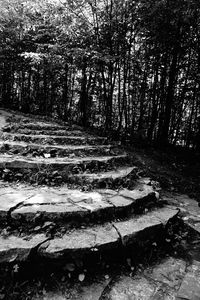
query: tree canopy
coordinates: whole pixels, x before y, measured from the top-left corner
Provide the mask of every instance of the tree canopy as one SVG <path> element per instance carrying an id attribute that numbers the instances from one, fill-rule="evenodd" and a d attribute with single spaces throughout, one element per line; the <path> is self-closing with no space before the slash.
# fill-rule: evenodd
<path id="1" fill-rule="evenodd" d="M 2 106 L 27 112 L 52 116 L 65 120 L 77 122 L 85 126 L 99 127 L 111 132 L 115 131 L 118 136 L 123 135 L 130 138 L 137 137 L 146 139 L 152 142 L 179 144 L 188 147 L 200 148 L 200 102 L 199 98 L 200 60 L 200 3 L 196 0 L 78 0 L 5 0 L 1 2 L 0 25 L 0 102 Z"/>

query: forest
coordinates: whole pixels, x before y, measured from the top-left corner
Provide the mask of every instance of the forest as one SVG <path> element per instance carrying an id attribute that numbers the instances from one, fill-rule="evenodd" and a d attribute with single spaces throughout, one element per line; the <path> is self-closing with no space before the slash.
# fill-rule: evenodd
<path id="1" fill-rule="evenodd" d="M 172 144 L 200 150 L 200 2 L 196 0 L 58 0 L 1 0 L 0 27 L 0 106 L 6 108 L 39 115 L 44 115 L 70 122 L 74 122 L 86 127 L 94 127 L 119 138 L 124 138 L 130 140 L 138 139 L 161 145 Z"/>

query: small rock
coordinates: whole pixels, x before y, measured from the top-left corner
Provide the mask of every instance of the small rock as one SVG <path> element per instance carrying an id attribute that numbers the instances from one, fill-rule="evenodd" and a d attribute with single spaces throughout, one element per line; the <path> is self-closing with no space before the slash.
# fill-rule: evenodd
<path id="1" fill-rule="evenodd" d="M 79 274 L 78 279 L 80 282 L 83 282 L 85 278 L 85 274 Z"/>

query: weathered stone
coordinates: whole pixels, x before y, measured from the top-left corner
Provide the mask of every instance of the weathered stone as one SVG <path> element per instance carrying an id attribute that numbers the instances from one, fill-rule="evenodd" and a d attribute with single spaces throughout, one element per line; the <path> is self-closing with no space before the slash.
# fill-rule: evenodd
<path id="1" fill-rule="evenodd" d="M 71 192 L 70 197 L 71 200 L 74 204 L 75 202 L 77 206 L 84 208 L 92 212 L 95 211 L 104 209 L 108 209 L 114 206 L 112 205 L 106 201 L 102 195 L 96 192 L 89 193 L 85 193 L 77 191 L 73 192 Z"/>
<path id="2" fill-rule="evenodd" d="M 169 220 L 176 216 L 179 212 L 180 211 L 176 208 L 172 206 L 167 206 L 162 209 L 157 210 L 153 211 L 154 218 L 155 217 L 162 221 L 161 222 L 165 225 L 168 221 Z"/>
<path id="3" fill-rule="evenodd" d="M 26 222 L 30 222 L 34 220 L 35 216 L 41 214 L 43 219 L 48 220 L 60 220 L 60 221 L 66 218 L 74 216 L 76 217 L 84 214 L 87 211 L 83 208 L 74 206 L 75 205 L 67 204 L 57 204 L 53 205 L 49 204 L 43 205 L 35 205 L 37 204 L 29 206 L 25 206 L 15 210 L 11 215 L 12 218 L 16 220 L 22 218 L 23 216 L 23 220 L 26 220 Z"/>
<path id="4" fill-rule="evenodd" d="M 50 188 L 46 187 L 36 188 L 30 186 L 19 185 L 19 187 L 15 189 L 7 188 L 3 188 L 3 194 L 0 198 L 0 216 L 5 218 L 12 207 L 11 217 L 16 220 L 22 219 L 21 221 L 31 222 L 36 214 L 41 214 L 44 219 L 50 220 L 50 218 L 56 220 L 66 218 L 70 216 L 79 217 L 85 216 L 87 211 L 87 217 L 93 216 L 88 213 L 99 213 L 99 217 L 103 217 L 105 213 L 112 217 L 116 217 L 118 212 L 113 208 L 121 208 L 125 210 L 135 203 L 129 198 L 125 198 L 118 195 L 116 191 L 110 190 L 99 190 L 99 192 L 82 192 L 79 190 L 73 190 L 69 189 L 65 186 L 58 188 Z"/>
<path id="5" fill-rule="evenodd" d="M 122 179 L 126 177 L 132 173 L 135 168 L 136 167 L 130 167 L 128 168 L 121 168 L 115 171 L 116 170 L 112 171 L 104 172 L 96 174 L 90 174 L 86 173 L 78 175 L 77 176 L 77 177 L 85 179 L 91 182 L 97 180 L 101 181 L 102 180 L 111 180 Z"/>
<path id="6" fill-rule="evenodd" d="M 55 238 L 48 243 L 47 248 L 46 245 L 42 245 L 39 250 L 40 254 L 46 256 L 51 257 L 55 257 L 67 253 L 71 251 L 88 251 L 94 249 L 92 248 L 110 247 L 117 244 L 119 240 L 119 236 L 116 231 L 110 223 L 106 226 L 96 226 L 90 229 L 83 229 L 75 230 L 64 235 L 60 238 Z"/>
<path id="7" fill-rule="evenodd" d="M 109 198 L 109 202 L 111 203 L 117 208 L 129 206 L 133 203 L 131 200 L 121 196 L 117 195 Z"/>
<path id="8" fill-rule="evenodd" d="M 133 190 L 124 189 L 119 192 L 119 196 L 120 195 L 127 198 L 132 199 L 132 201 L 136 201 L 146 197 L 149 196 L 150 193 L 154 193 L 154 191 L 152 187 L 147 185 L 142 185 L 141 187 L 137 187 Z"/>
<path id="9" fill-rule="evenodd" d="M 96 202 L 101 202 L 103 199 L 102 195 L 100 193 L 96 192 L 87 192 L 89 193 L 82 192 L 78 190 L 70 190 L 68 194 L 69 195 L 69 199 L 74 203 L 77 203 L 85 201 L 89 203 L 90 205 L 93 201 Z"/>
<path id="10" fill-rule="evenodd" d="M 180 288 L 181 283 L 185 275 L 186 269 L 186 262 L 183 260 L 170 257 L 171 258 L 164 259 L 166 260 L 157 265 L 153 268 L 146 271 L 145 272 L 145 276 L 152 279 L 157 282 L 166 285 L 171 289 L 172 289 L 176 290 Z"/>
<path id="11" fill-rule="evenodd" d="M 23 261 L 27 259 L 29 255 L 31 250 L 42 243 L 47 240 L 46 236 L 42 234 L 37 234 L 39 235 L 35 235 L 28 237 L 24 238 L 13 236 L 12 235 L 7 237 L 0 236 L 0 263 L 13 261 L 14 260 L 19 261 Z"/>
<path id="12" fill-rule="evenodd" d="M 107 202 L 102 200 L 103 201 L 96 201 L 91 198 L 92 199 L 88 199 L 77 203 L 77 207 L 78 206 L 82 208 L 84 208 L 90 211 L 91 212 L 98 211 L 100 212 L 102 210 L 107 210 L 107 211 L 111 208 L 113 208 L 113 205 Z"/>
<path id="13" fill-rule="evenodd" d="M 59 204 L 57 203 L 67 204 L 69 203 L 68 198 L 68 194 L 59 195 L 55 193 L 50 190 L 44 191 L 41 190 L 39 193 L 37 193 L 32 197 L 26 200 L 25 204 L 27 205 L 36 204 Z"/>
<path id="14" fill-rule="evenodd" d="M 148 235 L 150 238 L 152 232 L 155 231 L 160 228 L 167 223 L 170 219 L 176 215 L 177 215 L 177 211 L 173 209 L 167 208 L 164 208 L 156 210 L 136 218 L 132 218 L 126 221 L 116 222 L 112 223 L 117 229 L 120 234 L 121 235 L 123 244 L 125 245 L 132 241 L 132 239 L 137 237 L 138 234 Z M 161 215 L 163 217 L 158 217 Z M 155 213 L 156 211 L 156 215 L 155 217 Z"/>
<path id="15" fill-rule="evenodd" d="M 178 292 L 177 299 L 195 300 L 199 300 L 200 298 L 200 263 L 196 261 L 195 260 L 188 270 L 184 278 L 179 291 Z"/>
<path id="16" fill-rule="evenodd" d="M 139 299 L 144 300 L 154 299 L 153 296 L 155 293 L 156 286 L 152 283 L 151 283 L 146 279 L 142 277 L 138 277 L 132 278 L 125 276 L 123 276 L 115 283 L 110 292 L 109 297 L 110 300 L 141 300 Z"/>
<path id="17" fill-rule="evenodd" d="M 1 191 L 0 200 L 0 217 L 5 217 L 12 208 L 14 209 L 15 207 L 21 203 L 23 203 L 25 200 L 30 198 L 33 194 L 33 192 L 31 191 L 17 191 L 11 188 L 7 188 L 9 189 L 4 189 L 4 194 L 2 189 Z"/>

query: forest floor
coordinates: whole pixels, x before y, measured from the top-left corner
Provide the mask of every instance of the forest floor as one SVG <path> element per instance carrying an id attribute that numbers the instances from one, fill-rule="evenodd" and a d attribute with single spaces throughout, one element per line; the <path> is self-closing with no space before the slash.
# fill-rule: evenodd
<path id="1" fill-rule="evenodd" d="M 200 198 L 200 163 L 198 155 L 189 151 L 169 149 L 160 150 L 153 148 L 142 147 L 124 148 L 128 154 L 133 156 L 134 165 L 137 169 L 136 175 L 148 182 L 151 177 L 151 184 L 155 186 L 160 195 L 162 202 L 179 209 L 179 216 L 167 226 L 166 237 L 152 241 L 150 247 L 144 247 L 143 251 L 135 245 L 118 252 L 112 249 L 107 252 L 90 258 L 83 266 L 81 254 L 72 261 L 58 260 L 56 256 L 47 262 L 42 260 L 29 261 L 21 264 L 15 261 L 16 257 L 10 259 L 9 263 L 0 267 L 0 299 L 62 300 L 66 299 L 77 300 L 162 300 L 184 299 L 191 300 L 200 299 L 200 209 L 198 205 Z M 48 194 L 54 190 L 66 193 L 65 183 L 56 188 L 58 177 L 48 179 L 49 188 L 39 182 L 21 182 L 21 174 L 16 181 L 14 170 L 11 177 L 11 170 L 4 169 L 3 175 L 7 175 L 0 181 L 2 192 L 7 190 L 21 192 L 44 190 L 48 189 Z M 124 187 L 132 190 L 129 176 L 127 172 L 123 181 L 107 182 L 109 189 L 116 190 L 118 194 Z M 78 183 L 70 180 L 69 188 L 74 190 L 91 191 L 91 182 L 86 182 L 80 187 Z M 29 151 L 25 156 L 26 163 L 23 167 L 27 168 L 27 162 L 34 164 L 33 152 Z M 0 117 L 0 128 L 5 127 L 8 116 L 3 113 Z M 103 165 L 104 179 L 114 171 L 110 166 L 107 171 Z M 10 141 L 10 145 L 16 152 L 16 145 L 16 141 Z M 41 161 L 40 153 L 35 148 L 37 161 Z M 76 165 L 81 150 L 81 158 L 85 157 L 81 149 L 76 156 Z M 112 155 L 119 157 L 118 150 L 112 150 Z M 19 230 L 25 231 L 36 229 L 23 227 Z M 90 165 L 91 173 L 95 172 L 95 168 Z M 47 156 L 47 160 L 52 163 L 53 159 Z M 96 182 L 93 177 L 93 183 L 97 191 Z M 20 141 L 19 146 L 23 148 L 23 141 Z M 7 224 L 1 231 L 8 230 Z M 72 155 L 70 159 L 74 159 L 73 147 Z M 80 129 L 75 127 L 73 133 Z M 1 158 L 4 164 L 4 153 Z M 63 145 L 60 145 L 63 154 Z M 13 166 L 11 161 L 8 166 Z M 126 166 L 131 167 L 128 162 Z M 71 151 L 69 147 L 66 151 Z"/>

